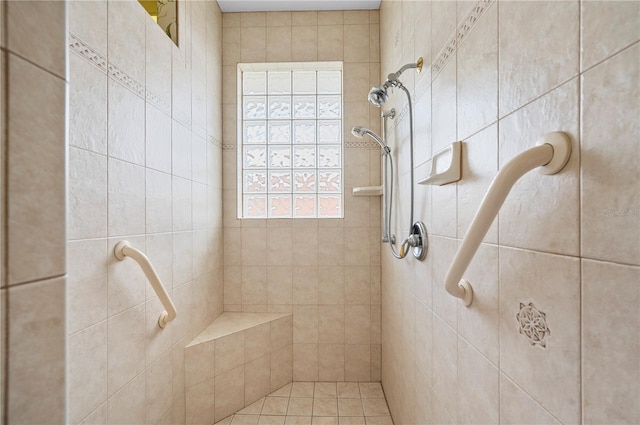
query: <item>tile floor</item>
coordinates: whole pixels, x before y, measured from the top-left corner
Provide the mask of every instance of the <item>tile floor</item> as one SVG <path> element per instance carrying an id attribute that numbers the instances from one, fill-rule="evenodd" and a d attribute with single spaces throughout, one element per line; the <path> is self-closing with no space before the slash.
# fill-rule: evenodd
<path id="1" fill-rule="evenodd" d="M 390 414 L 380 382 L 362 383 L 340 382 L 294 382 L 281 388 L 231 416 L 217 423 L 216 425 L 347 425 L 393 425 Z"/>

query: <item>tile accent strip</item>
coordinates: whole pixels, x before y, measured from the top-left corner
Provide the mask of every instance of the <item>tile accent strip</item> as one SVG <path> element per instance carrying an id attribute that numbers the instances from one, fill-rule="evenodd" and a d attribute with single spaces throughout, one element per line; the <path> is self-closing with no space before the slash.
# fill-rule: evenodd
<path id="1" fill-rule="evenodd" d="M 546 339 L 550 334 L 550 330 L 547 325 L 545 313 L 538 310 L 532 302 L 526 305 L 520 302 L 520 311 L 515 315 L 520 327 L 519 333 L 527 338 L 532 346 L 539 345 L 543 348 L 546 348 Z"/>
<path id="2" fill-rule="evenodd" d="M 70 50 L 106 74 L 107 70 L 107 60 L 105 56 L 99 53 L 82 40 L 76 35 L 70 32 L 69 35 L 69 46 Z"/>
<path id="3" fill-rule="evenodd" d="M 195 134 L 201 137 L 206 139 L 207 135 L 206 132 L 206 128 L 201 125 L 197 124 L 193 123 L 195 124 L 192 124 L 192 129 Z"/>
<path id="4" fill-rule="evenodd" d="M 457 28 L 431 63 L 432 81 L 434 81 L 438 74 L 455 54 L 466 38 L 484 13 L 496 0 L 479 0 L 474 6 L 468 15 Z M 409 107 L 406 103 L 387 130 L 392 131 L 407 118 L 409 111 Z M 412 99 L 412 105 L 415 109 L 415 103 L 418 99 Z"/>
<path id="5" fill-rule="evenodd" d="M 173 113 L 172 115 L 173 119 L 174 119 L 181 124 L 191 129 L 191 123 L 192 125 L 190 118 L 187 113 L 184 112 L 176 107 L 174 107 Z"/>
<path id="6" fill-rule="evenodd" d="M 135 80 L 115 64 L 109 63 L 106 57 L 98 52 L 74 33 L 69 32 L 69 46 L 70 50 L 134 93 L 159 109 L 181 124 L 189 128 L 196 134 L 206 139 L 211 143 L 225 150 L 236 150 L 236 145 L 228 144 L 224 144 L 212 135 L 207 134 L 206 130 L 203 126 L 197 125 L 193 125 L 188 114 L 176 108 L 172 112 L 171 105 L 159 96 L 149 91 L 145 90 L 144 86 Z M 376 143 L 362 141 L 360 142 L 345 142 L 344 147 L 348 149 L 380 149 Z"/>
<path id="7" fill-rule="evenodd" d="M 146 100 L 151 104 L 156 107 L 167 115 L 171 116 L 171 105 L 159 96 L 147 90 L 146 93 Z"/>
<path id="8" fill-rule="evenodd" d="M 108 63 L 108 74 L 113 80 L 118 82 L 126 88 L 135 94 L 143 99 L 145 98 L 145 87 L 134 79 L 129 75 L 121 69 L 112 63 Z"/>
<path id="9" fill-rule="evenodd" d="M 367 142 L 364 141 L 360 142 L 346 142 L 344 143 L 344 147 L 348 149 L 380 149 L 380 147 L 377 143 L 373 142 Z"/>
<path id="10" fill-rule="evenodd" d="M 344 149 L 360 149 L 379 150 L 380 146 L 374 142 L 344 142 Z M 222 150 L 236 150 L 236 144 L 222 144 Z"/>
<path id="11" fill-rule="evenodd" d="M 457 49 L 474 27 L 486 10 L 493 4 L 495 0 L 479 0 L 474 6 L 469 14 L 460 24 L 431 63 L 432 73 L 432 81 L 436 78 L 439 73 L 456 53 Z"/>

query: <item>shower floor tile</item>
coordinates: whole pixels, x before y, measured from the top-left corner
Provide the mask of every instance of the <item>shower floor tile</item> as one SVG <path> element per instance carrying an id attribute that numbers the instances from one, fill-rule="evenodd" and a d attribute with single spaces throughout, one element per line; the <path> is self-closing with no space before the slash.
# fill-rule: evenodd
<path id="1" fill-rule="evenodd" d="M 285 386 L 217 423 L 215 425 L 260 425 L 264 424 L 295 425 L 393 425 L 382 387 L 379 382 L 358 383 L 348 382 L 295 382 Z"/>

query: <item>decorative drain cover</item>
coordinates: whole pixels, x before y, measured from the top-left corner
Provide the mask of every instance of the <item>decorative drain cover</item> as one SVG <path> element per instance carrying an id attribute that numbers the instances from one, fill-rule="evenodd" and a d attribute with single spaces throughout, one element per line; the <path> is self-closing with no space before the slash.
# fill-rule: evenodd
<path id="1" fill-rule="evenodd" d="M 539 345 L 544 348 L 546 348 L 546 339 L 550 334 L 550 330 L 547 325 L 546 320 L 546 313 L 539 311 L 531 302 L 527 305 L 520 303 L 520 311 L 515 315 L 520 327 L 519 333 L 527 337 L 531 345 Z"/>

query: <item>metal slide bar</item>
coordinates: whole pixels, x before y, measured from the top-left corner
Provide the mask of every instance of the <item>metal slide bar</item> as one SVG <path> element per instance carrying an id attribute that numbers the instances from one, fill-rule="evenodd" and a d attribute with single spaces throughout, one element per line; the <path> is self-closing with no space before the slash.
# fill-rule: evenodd
<path id="1" fill-rule="evenodd" d="M 139 250 L 132 247 L 128 241 L 124 240 L 118 242 L 114 249 L 114 255 L 118 260 L 123 261 L 126 256 L 130 257 L 139 264 L 159 299 L 165 309 L 160 315 L 158 319 L 158 324 L 160 328 L 164 328 L 166 324 L 175 319 L 177 312 L 175 306 L 166 290 L 153 266 L 147 256 Z"/>
<path id="2" fill-rule="evenodd" d="M 541 174 L 554 174 L 560 171 L 566 165 L 571 153 L 571 143 L 568 135 L 562 132 L 546 133 L 537 143 L 537 146 L 529 149 L 510 160 L 497 174 L 491 184 L 447 272 L 445 279 L 445 287 L 448 293 L 462 300 L 465 306 L 470 306 L 473 300 L 473 290 L 470 283 L 462 278 L 483 239 L 498 213 L 512 187 L 525 174 L 538 166 Z"/>

